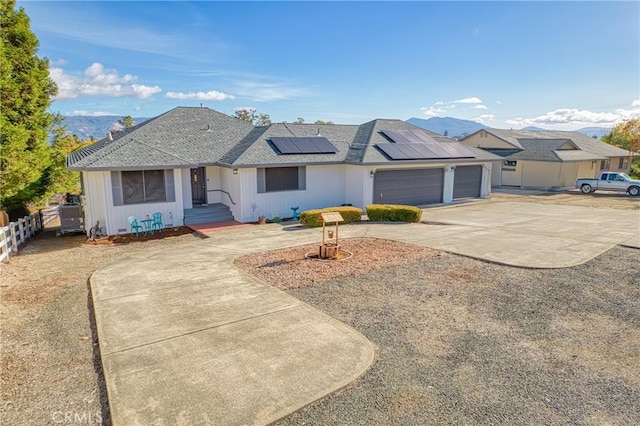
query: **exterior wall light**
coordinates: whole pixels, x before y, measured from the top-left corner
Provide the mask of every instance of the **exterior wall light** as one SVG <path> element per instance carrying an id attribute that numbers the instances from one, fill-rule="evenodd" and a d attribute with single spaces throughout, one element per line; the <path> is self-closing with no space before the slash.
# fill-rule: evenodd
<path id="1" fill-rule="evenodd" d="M 235 167 L 232 171 L 233 174 L 236 175 L 238 174 L 238 169 L 236 168 Z"/>

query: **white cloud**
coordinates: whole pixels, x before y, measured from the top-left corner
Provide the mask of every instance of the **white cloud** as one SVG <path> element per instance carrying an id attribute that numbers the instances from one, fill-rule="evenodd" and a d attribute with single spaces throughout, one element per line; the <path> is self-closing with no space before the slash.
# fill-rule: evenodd
<path id="1" fill-rule="evenodd" d="M 214 101 L 221 101 L 227 99 L 233 99 L 234 96 L 221 92 L 214 90 L 206 92 L 190 92 L 186 93 L 182 92 L 167 92 L 165 96 L 172 99 L 177 99 L 184 100 L 186 99 L 191 100 Z"/>
<path id="2" fill-rule="evenodd" d="M 640 107 L 640 99 L 636 99 L 635 101 L 634 99 L 631 105 L 633 107 Z"/>
<path id="3" fill-rule="evenodd" d="M 534 125 L 549 128 L 570 130 L 589 126 L 612 127 L 621 120 L 636 117 L 640 117 L 640 103 L 633 101 L 631 105 L 631 109 L 618 109 L 614 112 L 596 112 L 585 110 L 567 108 L 557 109 L 533 118 L 518 118 L 504 121 L 507 124 L 516 127 L 521 127 Z"/>
<path id="4" fill-rule="evenodd" d="M 485 121 L 491 121 L 495 120 L 495 115 L 491 114 L 484 114 L 482 115 L 481 115 L 472 119 L 472 120 L 483 124 L 487 122 Z"/>
<path id="5" fill-rule="evenodd" d="M 52 66 L 63 66 L 68 64 L 68 60 L 61 58 L 54 60 L 50 60 L 49 63 Z"/>
<path id="6" fill-rule="evenodd" d="M 477 97 L 469 97 L 451 101 L 437 101 L 430 107 L 422 107 L 421 109 L 422 113 L 430 117 L 443 115 L 449 110 L 456 109 L 456 105 L 464 110 L 468 108 L 477 109 L 488 110 L 488 107 L 484 105 L 482 100 Z"/>
<path id="7" fill-rule="evenodd" d="M 270 101 L 292 99 L 304 97 L 309 95 L 308 89 L 292 87 L 285 83 L 273 83 L 250 81 L 240 81 L 235 83 L 235 88 L 233 91 L 236 95 L 248 98 L 258 102 L 266 102 Z"/>
<path id="8" fill-rule="evenodd" d="M 120 114 L 110 112 L 98 111 L 97 111 L 75 110 L 68 114 L 66 115 L 75 116 L 91 116 L 95 117 L 104 116 L 116 116 Z"/>
<path id="9" fill-rule="evenodd" d="M 425 115 L 433 117 L 433 116 L 437 116 L 445 113 L 446 111 L 445 109 L 441 108 L 437 108 L 432 106 L 428 108 L 426 107 L 421 108 L 421 110 Z"/>
<path id="10" fill-rule="evenodd" d="M 453 103 L 468 104 L 481 104 L 483 101 L 477 97 L 472 97 L 468 98 L 465 98 L 453 101 Z"/>
<path id="11" fill-rule="evenodd" d="M 135 75 L 127 74 L 120 76 L 117 70 L 107 69 L 100 63 L 93 63 L 80 75 L 67 74 L 62 68 L 54 67 L 50 68 L 50 76 L 56 83 L 58 87 L 58 94 L 56 98 L 58 100 L 72 99 L 83 96 L 131 97 L 142 99 L 146 99 L 153 95 L 162 91 L 159 86 L 150 86 L 134 83 L 137 79 Z"/>

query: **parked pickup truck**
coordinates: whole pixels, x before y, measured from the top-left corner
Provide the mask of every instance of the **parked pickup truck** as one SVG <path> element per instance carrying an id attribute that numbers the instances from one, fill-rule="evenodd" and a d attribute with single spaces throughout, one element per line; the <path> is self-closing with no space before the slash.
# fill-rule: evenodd
<path id="1" fill-rule="evenodd" d="M 581 178 L 576 181 L 576 188 L 579 189 L 586 194 L 593 192 L 599 189 L 602 190 L 626 192 L 632 196 L 636 196 L 640 195 L 640 180 L 632 180 L 627 174 L 619 172 L 608 172 L 606 171 L 601 173 L 600 177 L 597 179 L 591 179 Z"/>

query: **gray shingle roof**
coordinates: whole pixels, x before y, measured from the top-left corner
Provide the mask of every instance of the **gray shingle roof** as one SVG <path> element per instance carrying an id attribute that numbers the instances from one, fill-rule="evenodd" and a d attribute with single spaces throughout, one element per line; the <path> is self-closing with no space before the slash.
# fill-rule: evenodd
<path id="1" fill-rule="evenodd" d="M 388 160 L 386 156 L 381 153 L 379 149 L 375 148 L 374 144 L 381 144 L 390 143 L 390 140 L 383 134 L 382 130 L 425 130 L 400 120 L 378 119 L 371 122 L 373 124 L 364 153 L 360 162 L 364 164 L 378 164 L 393 163 L 393 160 Z M 476 155 L 474 159 L 463 160 L 459 159 L 455 160 L 445 160 L 441 159 L 435 160 L 404 160 L 400 163 L 439 163 L 451 161 L 459 162 L 468 161 L 490 161 L 503 160 L 498 156 L 481 149 L 474 148 L 466 146 Z M 425 131 L 431 136 L 438 141 L 444 143 L 457 143 L 457 141 L 445 137 L 433 132 Z"/>
<path id="2" fill-rule="evenodd" d="M 349 145 L 353 140 L 359 126 L 355 125 L 323 125 L 288 123 L 276 123 L 269 126 L 260 132 L 256 131 L 251 133 L 251 137 L 256 137 L 252 142 L 249 137 L 234 147 L 230 153 L 222 158 L 221 163 L 233 166 L 245 167 L 266 165 L 303 164 L 327 164 L 344 162 L 349 150 Z M 278 155 L 268 140 L 272 137 L 284 137 L 324 136 L 337 148 L 338 152 L 334 154 L 300 154 Z"/>
<path id="3" fill-rule="evenodd" d="M 456 142 L 448 138 L 399 120 L 379 119 L 360 125 L 328 125 L 285 123 L 276 123 L 262 127 L 255 127 L 248 123 L 207 108 L 179 107 L 130 129 L 115 134 L 112 141 L 107 138 L 68 155 L 67 165 L 70 170 L 121 170 L 194 167 L 217 164 L 230 167 L 256 167 L 274 165 L 300 165 L 345 163 L 354 164 L 386 164 L 393 163 L 373 145 L 390 142 L 382 130 L 422 130 L 441 143 Z M 338 150 L 333 154 L 299 154 L 279 155 L 270 142 L 270 137 L 309 137 L 318 135 L 327 138 Z M 494 161 L 502 158 L 483 150 L 469 147 L 477 158 L 470 160 L 421 160 L 403 161 L 400 163 L 428 163 L 448 161 Z"/>
<path id="4" fill-rule="evenodd" d="M 523 151 L 511 155 L 506 158 L 513 159 L 548 161 L 575 161 L 596 160 L 611 157 L 617 157 L 629 155 L 627 151 L 605 143 L 579 132 L 571 131 L 537 131 L 490 129 L 482 130 L 490 133 Z M 557 150 L 563 144 L 557 145 L 561 140 L 565 144 L 568 140 L 575 146 L 577 150 Z"/>
<path id="5" fill-rule="evenodd" d="M 255 128 L 251 124 L 207 108 L 179 107 L 121 133 L 116 133 L 112 141 L 106 138 L 95 144 L 72 153 L 67 159 L 67 166 L 72 170 L 144 169 L 155 168 L 190 167 L 214 164 L 250 132 Z"/>

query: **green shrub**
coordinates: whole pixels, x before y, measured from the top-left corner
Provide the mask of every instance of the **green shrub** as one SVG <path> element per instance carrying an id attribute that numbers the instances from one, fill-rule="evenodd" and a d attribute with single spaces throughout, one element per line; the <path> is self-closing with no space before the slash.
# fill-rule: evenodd
<path id="1" fill-rule="evenodd" d="M 357 222 L 361 220 L 362 212 L 360 208 L 349 206 L 343 206 L 339 207 L 331 207 L 320 209 L 308 210 L 299 214 L 300 223 L 304 226 L 309 228 L 320 227 L 322 226 L 323 222 L 319 220 L 321 213 L 335 212 L 339 212 L 344 220 L 341 224 Z"/>
<path id="2" fill-rule="evenodd" d="M 422 210 L 414 206 L 384 204 L 371 204 L 366 206 L 367 215 L 370 221 L 404 222 L 417 222 L 421 220 Z"/>

